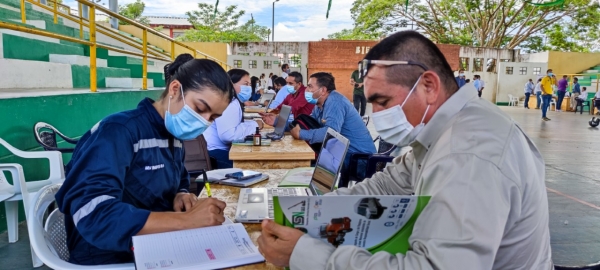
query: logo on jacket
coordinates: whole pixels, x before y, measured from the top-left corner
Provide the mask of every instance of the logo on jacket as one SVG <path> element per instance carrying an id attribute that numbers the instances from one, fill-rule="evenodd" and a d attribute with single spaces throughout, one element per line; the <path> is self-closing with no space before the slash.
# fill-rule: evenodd
<path id="1" fill-rule="evenodd" d="M 145 170 L 149 171 L 150 170 L 155 170 L 164 168 L 164 164 L 159 164 L 157 165 L 149 166 L 145 166 Z"/>

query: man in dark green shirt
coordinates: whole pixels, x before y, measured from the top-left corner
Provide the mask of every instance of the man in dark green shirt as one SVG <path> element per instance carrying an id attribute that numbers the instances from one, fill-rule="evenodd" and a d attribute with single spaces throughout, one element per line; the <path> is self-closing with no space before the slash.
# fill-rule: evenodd
<path id="1" fill-rule="evenodd" d="M 355 107 L 357 111 L 359 111 L 361 117 L 364 116 L 366 108 L 366 98 L 364 94 L 364 91 L 363 80 L 359 78 L 359 74 L 357 69 L 352 73 L 350 82 L 353 87 L 354 87 L 353 96 L 354 107 Z M 360 111 L 359 109 L 360 106 Z"/>

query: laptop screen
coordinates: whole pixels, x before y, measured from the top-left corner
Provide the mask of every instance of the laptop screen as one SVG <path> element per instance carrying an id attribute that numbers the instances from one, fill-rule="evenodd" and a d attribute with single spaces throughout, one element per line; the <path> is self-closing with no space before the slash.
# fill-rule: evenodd
<path id="1" fill-rule="evenodd" d="M 285 130 L 285 126 L 287 125 L 287 121 L 291 112 L 291 107 L 286 105 L 283 105 L 280 111 L 277 121 L 277 123 L 274 130 L 276 134 L 283 134 Z"/>
<path id="2" fill-rule="evenodd" d="M 349 141 L 344 137 L 331 129 L 328 129 L 328 131 L 323 142 L 311 181 L 311 186 L 319 195 L 330 192 L 333 190 L 337 176 L 341 169 L 349 143 Z"/>

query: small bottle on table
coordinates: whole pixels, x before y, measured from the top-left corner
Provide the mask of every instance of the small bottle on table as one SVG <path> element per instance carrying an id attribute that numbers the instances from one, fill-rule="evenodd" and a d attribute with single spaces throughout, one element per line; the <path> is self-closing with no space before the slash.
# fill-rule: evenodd
<path id="1" fill-rule="evenodd" d="M 253 145 L 256 146 L 261 146 L 262 141 L 261 140 L 261 136 L 258 126 L 256 129 L 256 133 L 254 134 L 253 141 Z"/>

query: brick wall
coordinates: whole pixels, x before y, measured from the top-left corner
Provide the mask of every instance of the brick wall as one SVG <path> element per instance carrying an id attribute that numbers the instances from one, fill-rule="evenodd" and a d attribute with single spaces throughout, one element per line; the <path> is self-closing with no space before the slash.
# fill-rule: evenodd
<path id="1" fill-rule="evenodd" d="M 323 40 L 315 42 L 309 42 L 308 51 L 308 74 L 322 71 L 329 72 L 336 78 L 336 84 L 337 90 L 351 100 L 352 98 L 353 87 L 349 83 L 351 74 L 357 67 L 357 62 L 361 60 L 371 47 L 375 46 L 379 42 L 375 41 L 354 41 L 332 40 Z M 459 61 L 460 45 L 456 45 L 438 44 L 438 46 L 446 58 L 453 70 L 457 70 L 459 66 Z"/>

